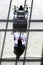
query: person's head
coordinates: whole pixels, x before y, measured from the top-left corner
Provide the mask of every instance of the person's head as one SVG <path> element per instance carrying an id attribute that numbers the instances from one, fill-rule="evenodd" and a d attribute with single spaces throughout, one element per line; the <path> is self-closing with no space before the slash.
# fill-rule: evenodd
<path id="1" fill-rule="evenodd" d="M 21 4 L 19 10 L 23 10 L 23 8 Z"/>
<path id="2" fill-rule="evenodd" d="M 22 46 L 22 41 L 19 37 L 18 42 L 18 46 Z"/>
<path id="3" fill-rule="evenodd" d="M 20 5 L 20 8 L 22 8 L 22 5 Z"/>

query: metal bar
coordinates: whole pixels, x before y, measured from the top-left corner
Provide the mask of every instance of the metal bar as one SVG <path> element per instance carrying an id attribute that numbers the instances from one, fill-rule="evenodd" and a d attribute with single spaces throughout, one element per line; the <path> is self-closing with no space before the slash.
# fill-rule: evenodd
<path id="1" fill-rule="evenodd" d="M 4 49 L 5 42 L 6 34 L 6 30 L 5 32 L 3 43 L 1 55 L 1 59 L 2 58 Z M 7 20 L 9 20 L 10 11 L 11 7 L 12 0 L 10 0 L 10 3 L 8 13 Z M 6 24 L 6 28 L 7 30 L 8 25 L 8 21 Z M 0 64 L 1 65 L 1 62 Z"/>
<path id="2" fill-rule="evenodd" d="M 43 45 L 42 47 L 42 56 L 41 61 L 41 65 L 43 65 Z"/>
<path id="3" fill-rule="evenodd" d="M 0 22 L 12 22 L 13 23 L 14 22 L 13 19 L 8 20 L 6 19 L 0 19 Z M 30 20 L 30 22 L 41 22 L 42 24 L 43 20 L 36 20 L 32 19 L 34 20 Z"/>
<path id="4" fill-rule="evenodd" d="M 25 30 L 28 32 L 28 31 L 31 32 L 43 32 L 43 29 L 28 29 L 30 30 Z M 0 31 L 4 32 L 7 31 L 5 32 L 9 31 L 8 32 L 14 31 L 15 33 L 15 30 L 11 29 L 0 29 Z M 24 32 L 26 31 L 24 30 L 20 31 L 23 32 Z M 19 30 L 18 31 L 19 33 Z"/>
<path id="5" fill-rule="evenodd" d="M 33 0 L 32 0 L 31 4 L 30 15 L 28 25 L 28 29 L 30 29 L 30 25 L 31 21 L 30 23 L 32 12 L 33 4 Z M 27 44 L 26 42 L 26 47 L 24 56 L 24 60 L 23 65 L 25 65 L 25 61 L 26 55 L 27 48 Z M 28 30 L 27 39 L 27 43 L 28 41 L 29 31 Z"/>
<path id="6" fill-rule="evenodd" d="M 0 22 L 13 22 L 13 20 L 1 19 L 0 18 Z"/>
<path id="7" fill-rule="evenodd" d="M 25 62 L 35 62 L 33 61 L 37 62 L 41 62 L 41 59 L 26 59 L 25 58 Z M 3 62 L 12 62 L 10 61 L 14 62 L 17 60 L 15 59 L 11 59 L 13 58 L 9 59 L 0 59 L 2 63 Z M 24 59 L 19 59 L 16 61 L 21 62 L 23 62 L 24 60 Z"/>
<path id="8" fill-rule="evenodd" d="M 26 1 L 27 0 L 25 0 L 24 4 L 24 8 L 25 10 Z"/>
<path id="9" fill-rule="evenodd" d="M 18 62 L 17 58 L 15 61 L 15 65 L 17 65 L 17 60 Z"/>
<path id="10" fill-rule="evenodd" d="M 38 22 L 42 23 L 43 21 L 43 20 L 30 20 L 30 21 L 35 23 Z"/>
<path id="11" fill-rule="evenodd" d="M 31 29 L 28 31 L 33 32 L 43 32 L 43 29 Z"/>

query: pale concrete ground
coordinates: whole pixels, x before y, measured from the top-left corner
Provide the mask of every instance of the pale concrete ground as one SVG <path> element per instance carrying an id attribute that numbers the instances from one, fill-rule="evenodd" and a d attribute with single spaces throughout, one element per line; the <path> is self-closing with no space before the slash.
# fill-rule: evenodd
<path id="1" fill-rule="evenodd" d="M 32 15 L 32 19 L 36 19 L 34 20 L 38 19 L 41 20 L 42 19 L 43 21 L 43 0 L 34 0 L 33 9 Z"/>
<path id="2" fill-rule="evenodd" d="M 43 37 L 43 32 L 31 32 L 29 33 L 28 44 L 26 57 L 40 57 L 41 59 L 42 51 Z M 13 34 L 10 34 L 13 32 L 7 32 L 6 37 L 4 49 L 3 56 L 3 58 L 14 58 L 15 56 L 13 52 L 14 42 L 13 38 Z M 43 0 L 34 0 L 33 8 L 32 15 L 32 19 L 43 19 Z M 7 19 L 8 9 L 10 0 L 5 1 L 7 0 L 0 0 L 0 19 Z M 16 2 L 14 2 L 14 0 L 12 1 L 12 5 L 9 19 L 13 19 L 13 9 L 12 11 L 13 7 L 14 4 L 18 6 L 21 4 L 25 4 L 24 3 L 20 3 L 20 1 L 23 2 L 22 0 L 19 0 L 18 1 L 16 0 Z M 43 29 L 43 23 L 31 23 L 30 28 L 31 29 Z M 2 46 L 4 34 L 4 32 L 0 32 L 0 53 L 1 55 Z M 5 29 L 6 25 L 6 23 L 1 23 L 0 21 L 0 29 Z M 28 62 L 24 65 L 28 65 L 29 63 L 29 65 L 33 64 L 34 65 L 35 64 L 40 65 L 40 62 L 34 62 L 28 63 Z M 8 25 L 8 29 L 12 29 L 12 27 L 13 23 L 9 23 Z M 10 63 L 9 61 L 7 64 L 3 62 L 2 61 L 2 65 L 7 65 L 12 65 L 12 61 L 11 64 Z M 27 4 L 29 4 L 29 8 L 30 7 L 31 1 L 32 0 L 27 0 Z M 20 65 L 22 65 L 22 62 L 20 62 Z M 22 57 L 25 55 L 23 54 L 21 57 Z M 18 3 L 17 5 L 18 2 L 19 1 L 19 5 Z M 29 12 L 30 12 L 30 8 L 29 10 Z M 19 65 L 19 63 L 17 64 Z M 14 64 L 14 63 L 13 62 L 13 64 Z M 29 14 L 30 14 L 30 13 L 29 13 Z"/>
<path id="3" fill-rule="evenodd" d="M 0 32 L 0 56 L 1 58 L 1 54 L 3 42 L 4 35 L 5 33 L 4 32 Z"/>
<path id="4" fill-rule="evenodd" d="M 0 19 L 7 19 L 8 12 L 10 0 L 0 0 Z"/>
<path id="5" fill-rule="evenodd" d="M 38 62 L 25 62 L 25 65 L 40 65 L 42 63 Z M 15 65 L 15 62 L 2 62 L 2 65 L 13 65 L 11 64 Z M 23 65 L 23 62 L 18 62 L 17 65 L 20 65 L 18 64 Z"/>

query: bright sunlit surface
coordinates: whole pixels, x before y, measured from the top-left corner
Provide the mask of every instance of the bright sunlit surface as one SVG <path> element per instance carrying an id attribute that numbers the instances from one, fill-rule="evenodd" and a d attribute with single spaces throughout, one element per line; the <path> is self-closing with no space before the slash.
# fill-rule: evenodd
<path id="1" fill-rule="evenodd" d="M 0 0 L 0 19 L 7 19 L 9 6 L 10 2 L 10 0 Z"/>
<path id="2" fill-rule="evenodd" d="M 43 20 L 43 0 L 34 0 L 33 9 L 32 15 L 32 19 L 37 20 L 35 19 L 39 20 Z"/>

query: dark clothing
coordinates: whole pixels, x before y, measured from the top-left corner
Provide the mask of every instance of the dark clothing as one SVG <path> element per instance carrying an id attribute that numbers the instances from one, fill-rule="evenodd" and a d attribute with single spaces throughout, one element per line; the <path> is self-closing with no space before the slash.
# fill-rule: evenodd
<path id="1" fill-rule="evenodd" d="M 15 56 L 19 56 L 23 54 L 25 47 L 23 44 L 22 47 L 18 46 L 20 47 L 15 47 L 14 45 L 14 53 L 17 55 Z"/>
<path id="2" fill-rule="evenodd" d="M 25 47 L 25 45 L 22 45 L 22 41 L 21 37 L 19 37 L 18 42 L 18 44 L 15 44 L 14 47 L 14 52 L 15 54 L 17 59 L 19 59 L 19 57 L 23 54 Z"/>
<path id="3" fill-rule="evenodd" d="M 20 10 L 24 10 L 24 9 L 21 5 L 19 9 Z"/>

